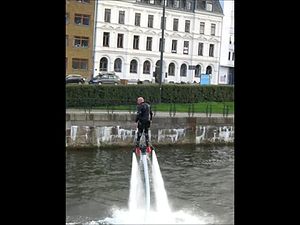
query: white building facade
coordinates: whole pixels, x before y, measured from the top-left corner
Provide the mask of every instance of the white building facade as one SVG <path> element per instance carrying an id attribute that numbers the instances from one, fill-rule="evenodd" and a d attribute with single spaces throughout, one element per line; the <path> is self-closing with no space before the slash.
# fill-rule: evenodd
<path id="1" fill-rule="evenodd" d="M 97 6 L 95 50 L 94 59 L 94 76 L 103 71 L 114 71 L 121 79 L 159 82 L 160 76 L 160 42 L 162 35 L 161 25 L 163 12 L 163 0 L 103 1 L 99 0 Z M 191 0 L 166 0 L 165 15 L 165 25 L 164 36 L 165 42 L 163 57 L 163 75 L 162 82 L 167 83 L 185 83 L 200 82 L 200 74 L 210 74 L 211 80 L 211 84 L 218 84 L 219 67 L 221 43 L 221 37 L 223 13 L 219 1 Z"/>
<path id="2" fill-rule="evenodd" d="M 235 56 L 234 45 L 234 0 L 228 1 L 225 0 L 223 4 L 223 11 L 224 15 L 223 20 L 223 28 L 222 32 L 221 49 L 220 66 L 219 73 L 219 84 L 228 84 L 233 85 L 234 83 L 234 60 Z"/>

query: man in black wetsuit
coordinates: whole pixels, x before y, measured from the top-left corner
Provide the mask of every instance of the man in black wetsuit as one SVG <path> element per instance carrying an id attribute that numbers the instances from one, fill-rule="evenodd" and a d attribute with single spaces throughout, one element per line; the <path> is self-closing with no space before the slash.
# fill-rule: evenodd
<path id="1" fill-rule="evenodd" d="M 145 135 L 146 145 L 146 149 L 147 153 L 150 153 L 151 152 L 151 148 L 149 145 L 149 131 L 150 125 L 152 121 L 152 117 L 153 115 L 150 104 L 144 102 L 144 98 L 143 97 L 139 97 L 137 100 L 137 113 L 135 121 L 137 123 L 138 133 L 137 137 L 135 153 L 139 155 L 141 152 L 141 150 L 139 146 L 140 139 L 144 131 Z"/>

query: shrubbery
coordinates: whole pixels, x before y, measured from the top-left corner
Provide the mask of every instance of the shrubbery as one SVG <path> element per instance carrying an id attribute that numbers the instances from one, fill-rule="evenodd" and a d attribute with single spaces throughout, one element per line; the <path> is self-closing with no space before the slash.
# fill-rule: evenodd
<path id="1" fill-rule="evenodd" d="M 76 107 L 114 105 L 124 105 L 128 104 L 132 105 L 136 104 L 137 97 L 142 96 L 151 103 L 158 103 L 160 100 L 160 92 L 159 85 L 155 84 L 145 85 L 69 85 L 66 86 L 66 107 Z M 162 84 L 162 94 L 161 103 L 186 103 L 209 102 L 229 102 L 234 100 L 234 87 L 226 85 L 213 85 L 205 86 L 186 84 Z"/>

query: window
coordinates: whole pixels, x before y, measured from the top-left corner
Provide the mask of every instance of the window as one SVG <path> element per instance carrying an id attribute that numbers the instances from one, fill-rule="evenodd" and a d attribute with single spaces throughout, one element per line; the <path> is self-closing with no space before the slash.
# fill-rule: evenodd
<path id="1" fill-rule="evenodd" d="M 192 10 L 192 2 L 190 1 L 188 1 L 186 7 L 187 10 Z"/>
<path id="2" fill-rule="evenodd" d="M 169 76 L 174 76 L 175 74 L 175 64 L 174 63 L 171 63 L 169 64 L 168 73 Z"/>
<path id="3" fill-rule="evenodd" d="M 114 71 L 117 72 L 122 72 L 122 60 L 119 58 L 117 58 L 114 63 Z"/>
<path id="4" fill-rule="evenodd" d="M 185 32 L 188 32 L 189 34 L 190 30 L 190 20 L 185 20 Z"/>
<path id="5" fill-rule="evenodd" d="M 210 57 L 214 57 L 214 44 L 210 44 L 209 47 L 209 55 Z"/>
<path id="6" fill-rule="evenodd" d="M 77 48 L 88 48 L 89 39 L 88 37 L 84 37 L 74 36 L 74 44 L 73 46 Z"/>
<path id="7" fill-rule="evenodd" d="M 135 35 L 134 34 L 133 45 L 133 49 L 139 49 L 139 36 Z"/>
<path id="8" fill-rule="evenodd" d="M 206 74 L 212 74 L 212 67 L 211 66 L 207 66 L 206 70 Z"/>
<path id="9" fill-rule="evenodd" d="M 173 6 L 176 8 L 179 8 L 180 2 L 180 0 L 174 0 Z"/>
<path id="10" fill-rule="evenodd" d="M 111 9 L 105 9 L 104 20 L 106 22 L 110 22 L 111 14 Z"/>
<path id="11" fill-rule="evenodd" d="M 119 11 L 119 24 L 124 24 L 125 16 L 125 11 Z"/>
<path id="12" fill-rule="evenodd" d="M 197 0 L 196 5 L 197 9 L 201 9 L 201 8 L 203 1 L 204 0 Z"/>
<path id="13" fill-rule="evenodd" d="M 189 41 L 184 41 L 183 54 L 188 54 L 189 48 Z"/>
<path id="14" fill-rule="evenodd" d="M 166 16 L 164 19 L 164 21 L 163 21 L 163 17 L 161 17 L 161 25 L 161 29 L 166 29 Z M 163 26 L 163 22 L 164 22 L 164 28 L 162 28 Z"/>
<path id="15" fill-rule="evenodd" d="M 199 65 L 197 65 L 195 69 L 195 77 L 200 77 L 201 75 L 201 66 Z"/>
<path id="16" fill-rule="evenodd" d="M 103 46 L 109 47 L 109 39 L 110 33 L 108 32 L 104 32 L 103 35 Z"/>
<path id="17" fill-rule="evenodd" d="M 204 34 L 205 24 L 204 22 L 200 22 L 200 34 Z"/>
<path id="18" fill-rule="evenodd" d="M 104 58 L 101 58 L 100 63 L 99 71 L 108 71 L 108 67 L 107 69 L 108 65 L 108 61 L 106 57 L 102 57 Z"/>
<path id="19" fill-rule="evenodd" d="M 75 14 L 74 21 L 75 24 L 78 25 L 89 25 L 90 21 L 90 16 L 88 15 L 79 14 Z"/>
<path id="20" fill-rule="evenodd" d="M 163 50 L 162 49 L 162 39 L 160 37 L 159 46 L 159 51 Z M 164 41 L 163 46 L 164 44 L 163 52 L 165 49 L 165 38 Z"/>
<path id="21" fill-rule="evenodd" d="M 88 15 L 83 15 L 83 17 L 82 21 L 83 25 L 89 25 L 90 23 L 90 16 Z"/>
<path id="22" fill-rule="evenodd" d="M 90 3 L 90 0 L 77 0 L 77 2 L 86 3 Z"/>
<path id="23" fill-rule="evenodd" d="M 233 51 L 232 56 L 232 60 L 234 60 L 235 54 Z"/>
<path id="24" fill-rule="evenodd" d="M 229 50 L 228 59 L 229 61 L 231 58 L 231 52 Z"/>
<path id="25" fill-rule="evenodd" d="M 173 31 L 178 31 L 178 22 L 179 20 L 175 18 L 173 20 Z"/>
<path id="26" fill-rule="evenodd" d="M 123 42 L 124 34 L 118 34 L 117 43 L 117 48 L 123 48 Z"/>
<path id="27" fill-rule="evenodd" d="M 163 4 L 163 0 L 155 0 L 155 4 L 158 5 L 162 5 Z"/>
<path id="28" fill-rule="evenodd" d="M 153 28 L 153 22 L 154 16 L 152 15 L 148 15 L 148 26 L 149 28 Z"/>
<path id="29" fill-rule="evenodd" d="M 88 59 L 73 58 L 72 61 L 72 68 L 76 70 L 88 70 Z"/>
<path id="30" fill-rule="evenodd" d="M 140 26 L 141 13 L 135 13 L 135 26 Z"/>
<path id="31" fill-rule="evenodd" d="M 152 51 L 152 37 L 147 37 L 146 48 L 146 50 Z"/>
<path id="32" fill-rule="evenodd" d="M 212 11 L 212 2 L 210 2 L 206 1 L 206 10 L 208 11 Z"/>
<path id="33" fill-rule="evenodd" d="M 231 35 L 230 37 L 229 42 L 230 45 L 232 43 L 231 39 Z"/>
<path id="34" fill-rule="evenodd" d="M 187 68 L 186 64 L 182 64 L 180 70 L 180 76 L 187 76 Z"/>
<path id="35" fill-rule="evenodd" d="M 171 52 L 173 53 L 177 53 L 177 40 L 172 40 L 172 47 Z"/>
<path id="36" fill-rule="evenodd" d="M 199 43 L 198 46 L 198 54 L 199 56 L 203 56 L 203 43 Z"/>
<path id="37" fill-rule="evenodd" d="M 144 62 L 143 69 L 143 74 L 150 74 L 150 63 L 148 60 Z"/>
<path id="38" fill-rule="evenodd" d="M 211 35 L 214 36 L 215 36 L 216 24 L 211 24 Z"/>
<path id="39" fill-rule="evenodd" d="M 137 61 L 136 60 L 132 60 L 130 64 L 130 73 L 137 73 Z"/>

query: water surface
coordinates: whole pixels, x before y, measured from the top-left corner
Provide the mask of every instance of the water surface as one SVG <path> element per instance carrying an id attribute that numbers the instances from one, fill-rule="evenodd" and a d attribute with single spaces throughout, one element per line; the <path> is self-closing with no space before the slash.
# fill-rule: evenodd
<path id="1" fill-rule="evenodd" d="M 233 147 L 224 146 L 214 147 L 176 147 L 156 149 L 157 158 L 163 179 L 170 206 L 173 212 L 179 214 L 183 212 L 182 217 L 189 215 L 197 217 L 204 221 L 211 221 L 216 224 L 233 224 L 234 206 L 233 200 L 234 198 L 234 154 Z M 110 218 L 114 219 L 121 214 L 125 214 L 128 207 L 132 155 L 129 150 L 121 149 L 100 149 L 88 150 L 66 150 L 66 224 L 102 224 L 105 219 Z"/>

